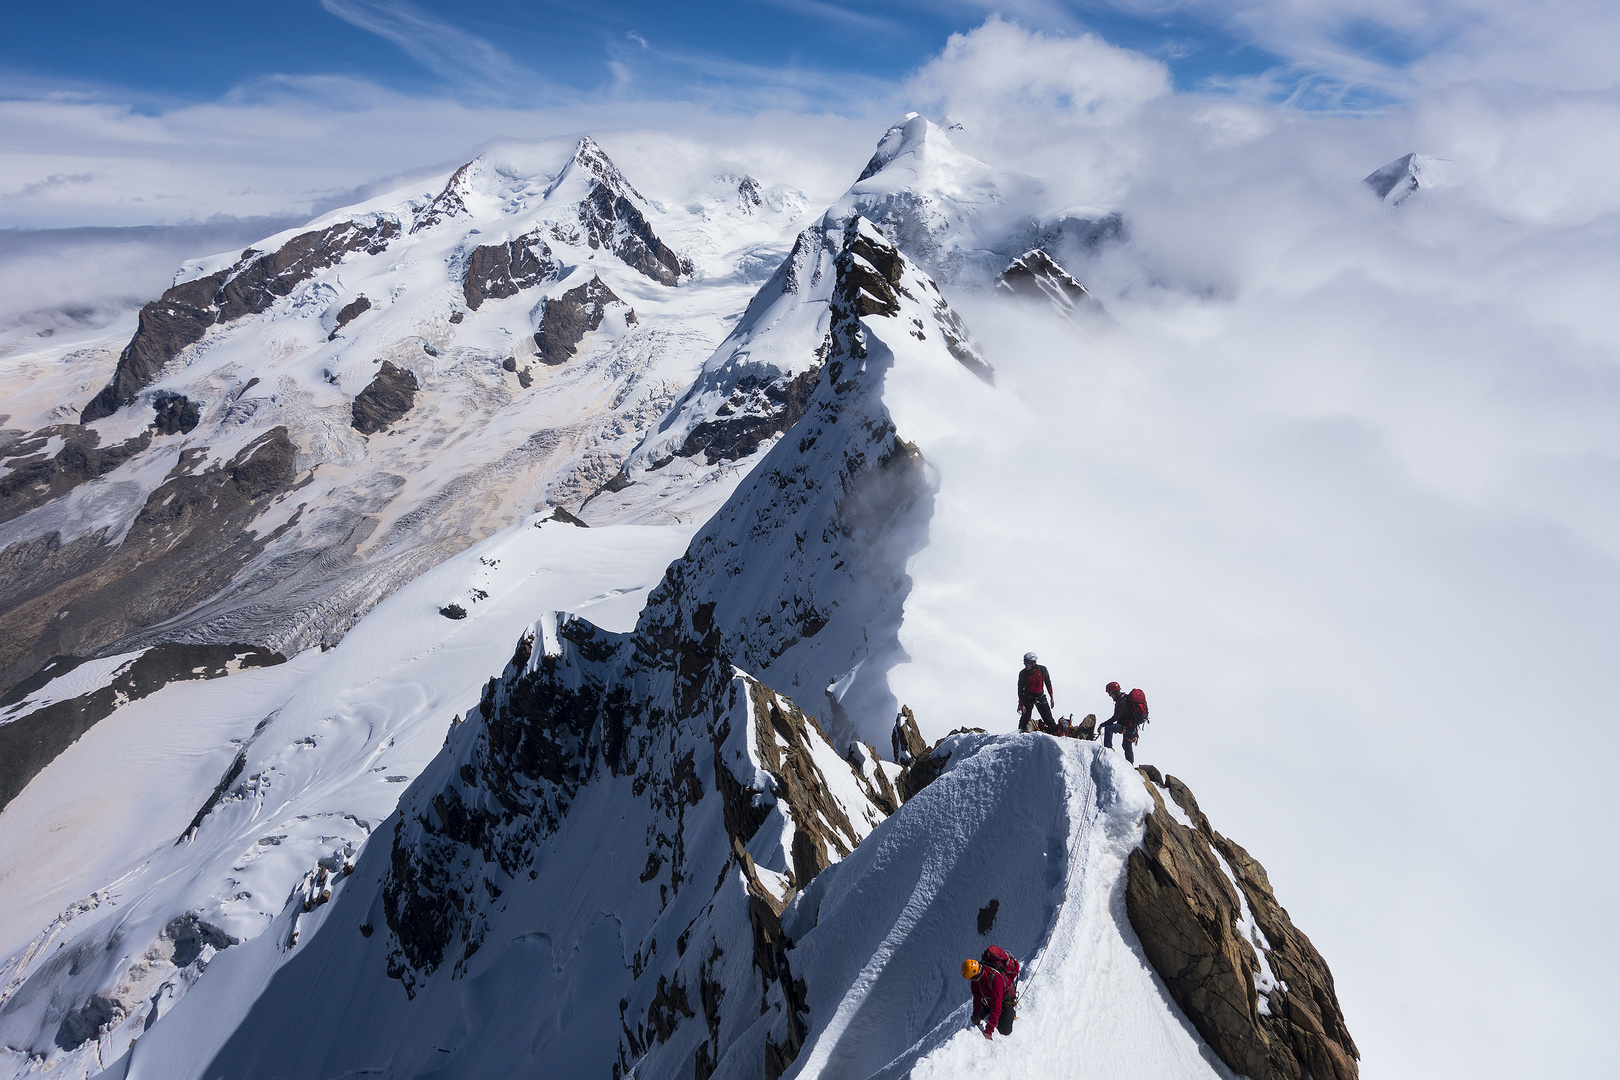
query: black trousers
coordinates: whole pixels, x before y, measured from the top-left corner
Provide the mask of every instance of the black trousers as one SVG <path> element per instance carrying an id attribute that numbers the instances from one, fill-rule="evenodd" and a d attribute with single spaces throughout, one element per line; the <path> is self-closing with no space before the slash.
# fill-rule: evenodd
<path id="1" fill-rule="evenodd" d="M 1104 734 L 1104 745 L 1107 749 L 1112 747 L 1112 736 L 1117 733 L 1122 735 L 1122 747 L 1129 763 L 1134 764 L 1134 741 L 1140 728 L 1136 727 L 1127 728 L 1121 722 L 1113 721 L 1106 724 L 1101 728 Z"/>
<path id="2" fill-rule="evenodd" d="M 1019 728 L 1020 732 L 1026 732 L 1038 730 L 1031 722 L 1031 709 L 1038 709 L 1041 717 L 1048 725 L 1055 724 L 1051 709 L 1043 696 L 1020 696 L 1020 715 Z"/>

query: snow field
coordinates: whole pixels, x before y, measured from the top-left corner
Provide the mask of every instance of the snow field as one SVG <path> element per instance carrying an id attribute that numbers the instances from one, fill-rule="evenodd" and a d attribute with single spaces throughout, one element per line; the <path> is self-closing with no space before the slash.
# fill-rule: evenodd
<path id="1" fill-rule="evenodd" d="M 176 683 L 113 713 L 60 756 L 0 814 L 0 984 L 10 992 L 0 1013 L 0 1076 L 27 1071 L 27 1054 L 51 1047 L 62 1005 L 123 985 L 127 1019 L 105 1035 L 91 1060 L 79 1059 L 64 1075 L 84 1075 L 122 1052 L 153 1010 L 164 1011 L 186 990 L 180 975 L 160 1001 L 125 978 L 171 918 L 186 911 L 249 943 L 220 953 L 208 969 L 250 947 L 276 952 L 293 930 L 286 908 L 290 891 L 320 861 L 358 848 L 443 745 L 453 718 L 475 705 L 483 682 L 506 663 L 519 636 L 548 611 L 577 609 L 608 628 L 631 628 L 649 590 L 684 547 L 692 530 L 681 527 L 609 527 L 589 529 L 530 517 L 429 571 L 386 600 L 329 652 L 308 651 L 285 664 L 212 681 Z M 240 751 L 246 759 L 238 779 L 188 843 L 175 843 Z M 96 959 L 68 976 L 55 969 L 77 954 Z M 468 611 L 463 620 L 446 619 L 438 609 L 453 602 Z M 230 981 L 210 979 L 209 1001 L 220 1001 Z M 37 975 L 43 994 L 25 984 Z"/>
<path id="2" fill-rule="evenodd" d="M 821 874 L 784 915 L 784 926 L 797 942 L 789 957 L 809 985 L 813 1032 L 790 1075 L 797 1077 L 984 1077 L 1231 1078 L 1207 1053 L 1146 962 L 1124 913 L 1124 861 L 1140 838 L 1141 819 L 1153 806 L 1137 773 L 1117 754 L 1094 744 L 1034 735 L 962 735 L 946 740 L 953 756 L 947 770 L 844 860 Z M 1020 1013 L 1012 1036 L 987 1042 L 970 1025 L 971 995 L 958 967 L 997 943 L 1022 961 Z M 993 899 L 1000 903 L 989 934 L 977 934 L 978 911 Z"/>

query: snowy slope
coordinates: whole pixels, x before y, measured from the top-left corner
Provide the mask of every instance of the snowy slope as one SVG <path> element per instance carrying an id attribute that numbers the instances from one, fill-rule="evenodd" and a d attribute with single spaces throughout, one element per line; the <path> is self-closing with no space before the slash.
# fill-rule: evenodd
<path id="1" fill-rule="evenodd" d="M 870 837 L 855 854 L 821 875 L 784 916 L 784 928 L 796 939 L 792 956 L 812 989 L 808 1000 L 817 1024 L 791 1075 L 802 1077 L 1060 1077 L 1175 1078 L 1231 1077 L 1229 1070 L 1205 1060 L 1207 1053 L 1146 962 L 1123 910 L 1124 859 L 1140 839 L 1141 820 L 1152 804 L 1136 771 L 1100 745 L 1039 735 L 1002 736 L 966 735 L 946 739 L 947 770 Z M 959 964 L 993 942 L 1021 959 L 1020 1004 L 1012 1038 L 988 1042 L 968 1024 L 971 1004 Z M 993 927 L 979 933 L 980 910 L 998 901 Z"/>
<path id="2" fill-rule="evenodd" d="M 174 941 L 163 933 L 173 920 L 188 915 L 228 936 L 247 941 L 267 931 L 297 885 L 323 861 L 340 866 L 393 809 L 404 787 L 440 749 L 452 719 L 476 705 L 482 680 L 505 661 L 514 639 L 550 608 L 588 611 L 605 625 L 629 627 L 651 586 L 690 535 L 686 529 L 636 527 L 589 529 L 531 518 L 454 557 L 394 594 L 330 652 L 310 651 L 281 666 L 205 683 L 176 683 L 113 714 L 49 766 L 0 816 L 0 902 L 5 911 L 0 1023 L 7 1063 L 18 1072 L 48 1060 L 63 1075 L 81 1075 L 118 1052 L 197 978 L 197 964 L 173 965 Z M 117 1005 L 110 1029 L 64 1056 L 58 1038 L 64 1017 L 95 996 Z M 463 620 L 446 619 L 438 610 L 454 602 L 469 612 Z M 219 798 L 193 828 L 217 783 Z"/>

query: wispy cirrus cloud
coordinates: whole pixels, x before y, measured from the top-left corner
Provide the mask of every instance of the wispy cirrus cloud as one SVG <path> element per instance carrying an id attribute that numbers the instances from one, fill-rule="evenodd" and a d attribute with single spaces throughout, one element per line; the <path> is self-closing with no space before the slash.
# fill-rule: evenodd
<path id="1" fill-rule="evenodd" d="M 476 97 L 534 98 L 547 87 L 543 78 L 485 39 L 400 0 L 321 0 L 322 7 L 329 13 L 358 28 L 384 38 L 450 86 Z"/>
<path id="2" fill-rule="evenodd" d="M 893 32 L 898 26 L 897 21 L 891 17 L 874 14 L 869 10 L 856 10 L 823 0 L 763 0 L 767 5 L 794 14 L 868 32 Z"/>

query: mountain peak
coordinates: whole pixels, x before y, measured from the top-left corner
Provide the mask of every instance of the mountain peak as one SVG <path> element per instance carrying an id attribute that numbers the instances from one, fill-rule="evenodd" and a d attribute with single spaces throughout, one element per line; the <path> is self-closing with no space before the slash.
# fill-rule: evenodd
<path id="1" fill-rule="evenodd" d="M 647 201 L 629 182 L 600 145 L 588 135 L 580 138 L 573 155 L 545 193 L 548 198 L 572 178 L 583 177 L 598 183 L 614 196 L 628 196 L 643 203 Z"/>
<path id="2" fill-rule="evenodd" d="M 1392 207 L 1400 206 L 1419 189 L 1433 186 L 1436 159 L 1416 153 L 1409 153 L 1378 169 L 1364 178 L 1363 182 L 1371 187 L 1380 200 Z"/>
<path id="3" fill-rule="evenodd" d="M 870 160 L 859 177 L 857 183 L 868 180 L 898 161 L 908 158 L 914 159 L 911 171 L 916 172 L 921 163 L 931 158 L 943 156 L 947 163 L 952 157 L 969 158 L 953 146 L 945 130 L 918 113 L 912 112 L 886 131 Z"/>

